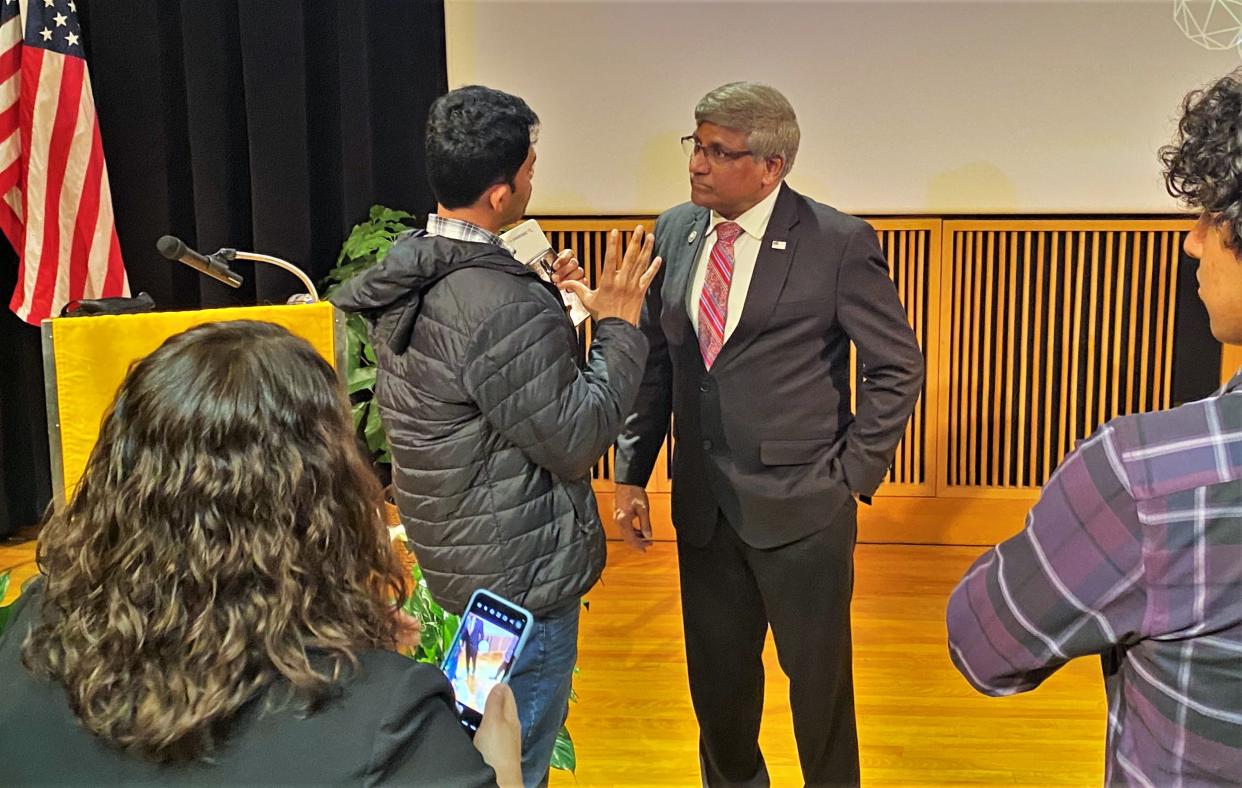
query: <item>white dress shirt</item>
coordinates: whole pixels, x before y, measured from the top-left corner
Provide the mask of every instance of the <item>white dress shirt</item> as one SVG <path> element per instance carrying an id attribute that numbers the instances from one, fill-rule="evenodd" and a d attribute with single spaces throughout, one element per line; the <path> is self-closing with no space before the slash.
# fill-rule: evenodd
<path id="1" fill-rule="evenodd" d="M 753 275 L 758 254 L 780 190 L 779 184 L 772 192 L 733 221 L 739 225 L 742 231 L 733 242 L 734 266 L 728 299 L 725 330 L 723 339 L 726 343 L 739 322 Z M 712 210 L 707 231 L 687 294 L 687 309 L 696 334 L 699 328 L 699 301 L 705 279 L 711 252 L 716 242 L 716 225 L 729 220 Z"/>

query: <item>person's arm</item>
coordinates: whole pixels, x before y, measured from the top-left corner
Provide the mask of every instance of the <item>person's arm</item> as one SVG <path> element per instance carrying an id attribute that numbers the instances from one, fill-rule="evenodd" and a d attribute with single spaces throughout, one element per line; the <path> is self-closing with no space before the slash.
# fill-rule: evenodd
<path id="1" fill-rule="evenodd" d="M 614 508 L 612 518 L 623 540 L 632 548 L 641 552 L 645 550 L 652 537 L 649 504 L 645 488 L 669 429 L 672 407 L 672 361 L 661 323 L 662 305 L 662 289 L 665 273 L 662 269 L 646 293 L 638 327 L 646 338 L 649 350 L 636 401 L 617 440 L 614 465 Z M 657 251 L 664 254 L 667 233 L 664 215 L 656 222 Z"/>
<path id="2" fill-rule="evenodd" d="M 463 375 L 464 388 L 490 423 L 533 462 L 563 479 L 576 479 L 586 475 L 615 438 L 635 395 L 647 351 L 641 335 L 635 328 L 614 317 L 597 324 L 585 369 L 578 369 L 576 344 L 566 326 L 563 312 L 536 301 L 521 301 L 504 306 L 477 329 Z"/>
<path id="3" fill-rule="evenodd" d="M 661 291 L 665 273 L 662 269 L 645 295 L 638 327 L 647 340 L 648 352 L 637 397 L 618 440 L 614 468 L 614 478 L 618 484 L 645 487 L 669 429 L 672 406 L 672 361 L 661 323 L 662 303 Z M 665 218 L 661 217 L 656 224 L 655 234 L 658 248 L 665 245 Z"/>
<path id="4" fill-rule="evenodd" d="M 875 233 L 870 225 L 861 222 L 846 245 L 838 273 L 838 321 L 856 347 L 862 379 L 858 384 L 855 418 L 848 431 L 841 461 L 847 486 L 856 494 L 871 496 L 883 481 L 919 396 L 924 381 L 924 360 L 893 283 Z"/>
<path id="5" fill-rule="evenodd" d="M 1146 608 L 1141 524 L 1126 480 L 1118 475 L 1120 465 L 1111 427 L 1107 426 L 1065 459 L 1044 488 L 1022 532 L 980 556 L 953 592 L 946 611 L 950 657 L 964 677 L 982 693 L 998 696 L 1031 690 L 1073 657 L 1102 653 L 1113 646 L 1140 639 Z"/>
<path id="6" fill-rule="evenodd" d="M 619 233 L 613 232 L 597 290 L 589 290 L 577 279 L 561 284 L 576 294 L 597 322 L 584 370 L 578 368 L 576 335 L 567 330 L 563 311 L 533 298 L 506 304 L 477 327 L 467 350 L 467 360 L 462 378 L 465 388 L 489 422 L 533 462 L 565 480 L 584 477 L 616 438 L 636 395 L 648 348 L 642 335 L 635 327 L 643 295 L 659 268 L 659 260 L 651 261 L 652 243 L 638 227 L 622 257 Z"/>
<path id="7" fill-rule="evenodd" d="M 512 782 L 513 765 L 502 759 L 493 767 L 473 744 L 457 718 L 453 704 L 451 687 L 441 675 L 429 673 L 431 666 L 410 665 L 392 688 L 390 705 L 376 730 L 371 757 L 364 780 L 366 785 L 450 785 L 471 788 L 477 786 L 520 785 L 520 744 L 518 744 L 518 781 Z M 510 737 L 517 740 L 516 725 Z"/>

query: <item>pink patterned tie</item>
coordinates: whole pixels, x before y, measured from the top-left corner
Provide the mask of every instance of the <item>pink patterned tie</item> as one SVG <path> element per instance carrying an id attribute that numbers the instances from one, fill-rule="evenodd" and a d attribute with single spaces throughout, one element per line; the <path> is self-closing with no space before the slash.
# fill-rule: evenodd
<path id="1" fill-rule="evenodd" d="M 720 351 L 724 341 L 729 292 L 734 266 L 734 242 L 741 232 L 739 224 L 725 221 L 716 225 L 715 230 L 717 238 L 710 255 L 709 262 L 699 300 L 699 342 L 705 367 L 710 370 Z"/>

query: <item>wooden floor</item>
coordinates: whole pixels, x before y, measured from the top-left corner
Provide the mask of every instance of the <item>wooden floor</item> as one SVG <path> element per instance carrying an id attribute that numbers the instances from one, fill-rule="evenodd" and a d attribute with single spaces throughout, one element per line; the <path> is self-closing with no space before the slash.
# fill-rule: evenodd
<path id="1" fill-rule="evenodd" d="M 954 670 L 946 654 L 943 616 L 947 595 L 981 548 L 868 544 L 857 547 L 857 583 L 854 603 L 855 671 L 863 776 L 865 784 L 1101 785 L 1103 777 L 1104 698 L 1097 660 L 1078 660 L 1028 695 L 997 700 L 977 695 Z M 682 649 L 674 545 L 660 542 L 641 557 L 613 542 L 604 581 L 589 594 L 590 610 L 583 616 L 580 646 L 579 702 L 573 706 L 569 725 L 578 749 L 578 775 L 554 774 L 552 786 L 653 785 L 695 785 L 698 781 L 695 726 L 688 695 Z M 769 643 L 767 701 L 761 741 L 775 786 L 801 785 L 789 713 L 788 686 Z M 15 568 L 14 587 L 33 571 L 33 544 L 0 547 L 0 570 Z"/>

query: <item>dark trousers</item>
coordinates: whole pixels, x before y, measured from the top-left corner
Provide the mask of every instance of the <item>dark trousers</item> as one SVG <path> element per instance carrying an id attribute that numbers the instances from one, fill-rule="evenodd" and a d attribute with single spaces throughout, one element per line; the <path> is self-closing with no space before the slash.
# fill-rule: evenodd
<path id="1" fill-rule="evenodd" d="M 706 785 L 766 785 L 770 782 L 758 741 L 764 694 L 762 654 L 767 628 L 771 626 L 781 667 L 790 680 L 791 709 L 803 778 L 807 785 L 855 785 L 860 781 L 852 680 L 850 606 L 853 583 L 853 551 L 856 535 L 856 506 L 851 499 L 826 527 L 796 542 L 773 549 L 760 550 L 746 545 L 722 516 L 709 543 L 699 547 L 678 539 L 679 568 L 690 691 L 700 730 L 700 756 Z"/>

